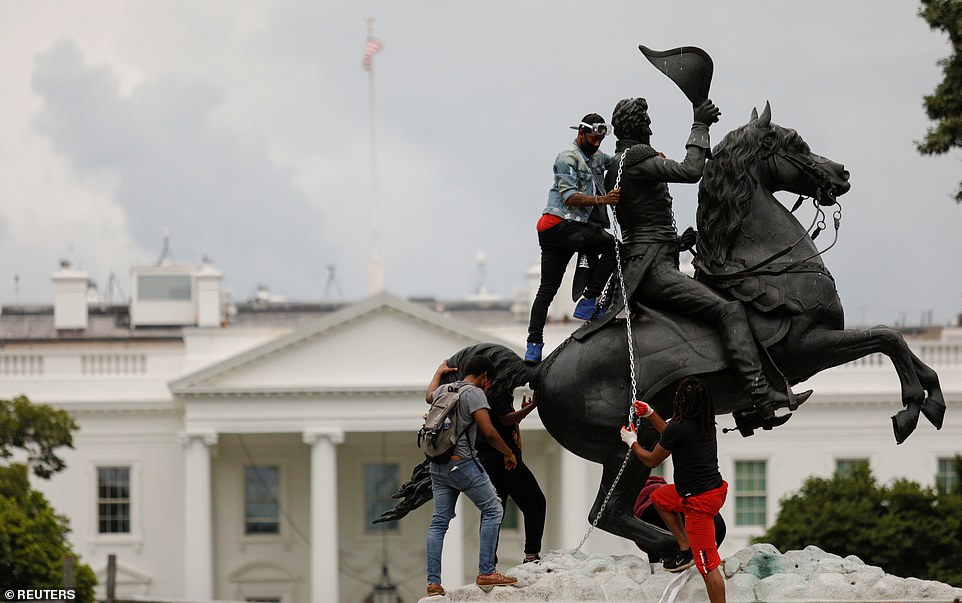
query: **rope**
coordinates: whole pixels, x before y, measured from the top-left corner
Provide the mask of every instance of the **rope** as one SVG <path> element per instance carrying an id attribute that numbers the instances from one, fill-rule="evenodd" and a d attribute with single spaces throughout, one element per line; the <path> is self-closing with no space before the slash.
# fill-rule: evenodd
<path id="1" fill-rule="evenodd" d="M 659 600 L 659 603 L 673 603 L 682 588 L 688 581 L 691 577 L 697 573 L 697 569 L 693 566 L 679 574 L 668 583 Z"/>

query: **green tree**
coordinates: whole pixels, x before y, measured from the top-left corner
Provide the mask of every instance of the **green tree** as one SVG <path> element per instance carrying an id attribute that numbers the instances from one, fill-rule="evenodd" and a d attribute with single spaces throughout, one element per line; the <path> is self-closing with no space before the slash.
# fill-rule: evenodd
<path id="1" fill-rule="evenodd" d="M 962 491 L 940 492 L 903 479 L 897 480 L 888 486 L 879 485 L 865 463 L 829 478 L 808 477 L 799 492 L 783 498 L 776 522 L 755 542 L 769 542 L 781 550 L 801 549 L 810 544 L 842 556 L 853 554 L 869 564 L 882 567 L 886 572 L 901 576 L 935 580 L 962 586 L 962 538 Z"/>
<path id="2" fill-rule="evenodd" d="M 67 538 L 69 527 L 67 518 L 55 512 L 41 493 L 31 488 L 28 476 L 29 469 L 39 477 L 46 479 L 67 465 L 55 452 L 61 447 L 72 447 L 72 431 L 78 427 L 68 413 L 42 405 L 34 405 L 24 396 L 10 400 L 0 400 L 0 458 L 10 459 L 19 454 L 26 458 L 26 463 L 8 463 L 0 467 L 0 575 L 3 588 L 58 588 L 63 586 L 63 558 L 76 557 Z M 96 576 L 87 564 L 75 564 L 75 585 L 80 602 L 93 602 Z"/>
<path id="3" fill-rule="evenodd" d="M 72 431 L 78 429 L 77 424 L 67 412 L 44 405 L 34 405 L 23 395 L 10 400 L 0 400 L 0 457 L 7 459 L 13 457 L 16 448 L 26 453 L 27 463 L 38 477 L 46 479 L 66 466 L 62 458 L 55 453 L 57 449 L 63 447 L 73 448 Z"/>
<path id="4" fill-rule="evenodd" d="M 924 104 L 927 116 L 937 123 L 928 130 L 924 139 L 916 145 L 921 154 L 943 154 L 954 148 L 962 148 L 962 0 L 922 0 L 919 14 L 929 25 L 931 29 L 944 31 L 948 36 L 952 49 L 951 55 L 939 61 L 943 71 L 943 79 L 931 94 L 924 97 Z M 955 193 L 956 202 L 962 203 L 962 185 Z"/>

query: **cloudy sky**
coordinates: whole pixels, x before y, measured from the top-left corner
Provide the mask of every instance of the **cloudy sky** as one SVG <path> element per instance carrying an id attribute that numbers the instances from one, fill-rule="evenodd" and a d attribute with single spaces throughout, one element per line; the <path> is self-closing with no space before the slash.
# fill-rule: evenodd
<path id="1" fill-rule="evenodd" d="M 638 43 L 659 49 L 692 44 L 708 50 L 715 62 L 712 97 L 724 114 L 712 130 L 713 140 L 746 121 L 753 106 L 771 102 L 775 122 L 798 129 L 815 151 L 847 165 L 854 187 L 844 198 L 840 241 L 826 256 L 851 324 L 917 322 L 928 312 L 943 325 L 961 310 L 962 209 L 950 197 L 962 174 L 959 154 L 921 158 L 913 146 L 929 125 L 920 103 L 942 77 L 936 61 L 950 52 L 947 40 L 916 16 L 916 1 L 706 2 L 617 2 L 414 0 L 356 1 L 105 1 L 63 2 L 0 0 L 0 303 L 51 302 L 50 274 L 64 257 L 88 272 L 103 289 L 112 272 L 129 295 L 129 266 L 154 263 L 161 254 L 164 228 L 170 228 L 170 256 L 188 264 L 211 256 L 237 299 L 248 299 L 261 282 L 288 299 L 361 298 L 367 295 L 373 205 L 379 209 L 386 290 L 405 296 L 461 297 L 476 287 L 478 252 L 487 257 L 487 287 L 510 298 L 539 254 L 534 226 L 546 199 L 554 156 L 574 135 L 567 127 L 589 111 L 608 116 L 617 99 L 630 96 L 648 97 L 656 147 L 679 159 L 690 126 L 691 109 L 679 91 L 638 53 Z M 360 67 L 368 16 L 385 48 L 375 59 L 376 187 L 372 184 L 368 74 Z M 695 185 L 673 188 L 679 227 L 694 223 Z M 326 286 L 333 265 L 338 289 Z"/>

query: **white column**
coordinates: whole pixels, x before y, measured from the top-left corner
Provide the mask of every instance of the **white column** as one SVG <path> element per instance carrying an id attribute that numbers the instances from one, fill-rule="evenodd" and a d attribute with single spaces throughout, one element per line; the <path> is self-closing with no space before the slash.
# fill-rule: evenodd
<path id="1" fill-rule="evenodd" d="M 561 468 L 561 494 L 559 518 L 560 522 L 561 549 L 574 549 L 580 542 L 588 527 L 587 516 L 596 493 L 595 489 L 588 492 L 588 488 L 585 469 L 585 461 L 565 449 L 560 452 Z"/>
<path id="2" fill-rule="evenodd" d="M 455 516 L 451 521 L 443 543 L 442 554 L 442 584 L 448 584 L 456 587 L 465 584 L 465 534 L 463 513 L 466 496 L 462 495 L 458 497 L 455 509 Z"/>
<path id="3" fill-rule="evenodd" d="M 311 447 L 310 486 L 310 529 L 311 541 L 310 568 L 311 603 L 326 603 L 339 600 L 339 578 L 337 486 L 337 458 L 335 446 L 344 441 L 344 432 L 335 428 L 330 430 L 311 430 L 303 433 L 303 441 Z"/>
<path id="4" fill-rule="evenodd" d="M 184 590 L 185 598 L 195 600 L 210 600 L 214 598 L 213 555 L 210 446 L 216 444 L 218 437 L 214 431 L 190 432 L 183 434 L 182 441 L 185 448 L 185 484 L 184 495 L 185 499 L 184 580 Z"/>

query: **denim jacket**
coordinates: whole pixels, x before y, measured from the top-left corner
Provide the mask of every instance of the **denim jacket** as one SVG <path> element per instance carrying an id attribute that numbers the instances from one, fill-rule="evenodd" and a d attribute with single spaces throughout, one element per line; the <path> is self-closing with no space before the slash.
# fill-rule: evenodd
<path id="1" fill-rule="evenodd" d="M 586 223 L 594 207 L 571 207 L 566 204 L 566 200 L 576 193 L 591 195 L 605 195 L 604 180 L 605 167 L 613 157 L 598 150 L 590 157 L 586 157 L 575 141 L 559 153 L 553 166 L 554 176 L 553 185 L 549 191 L 547 205 L 542 213 L 555 215 L 564 219 Z"/>

